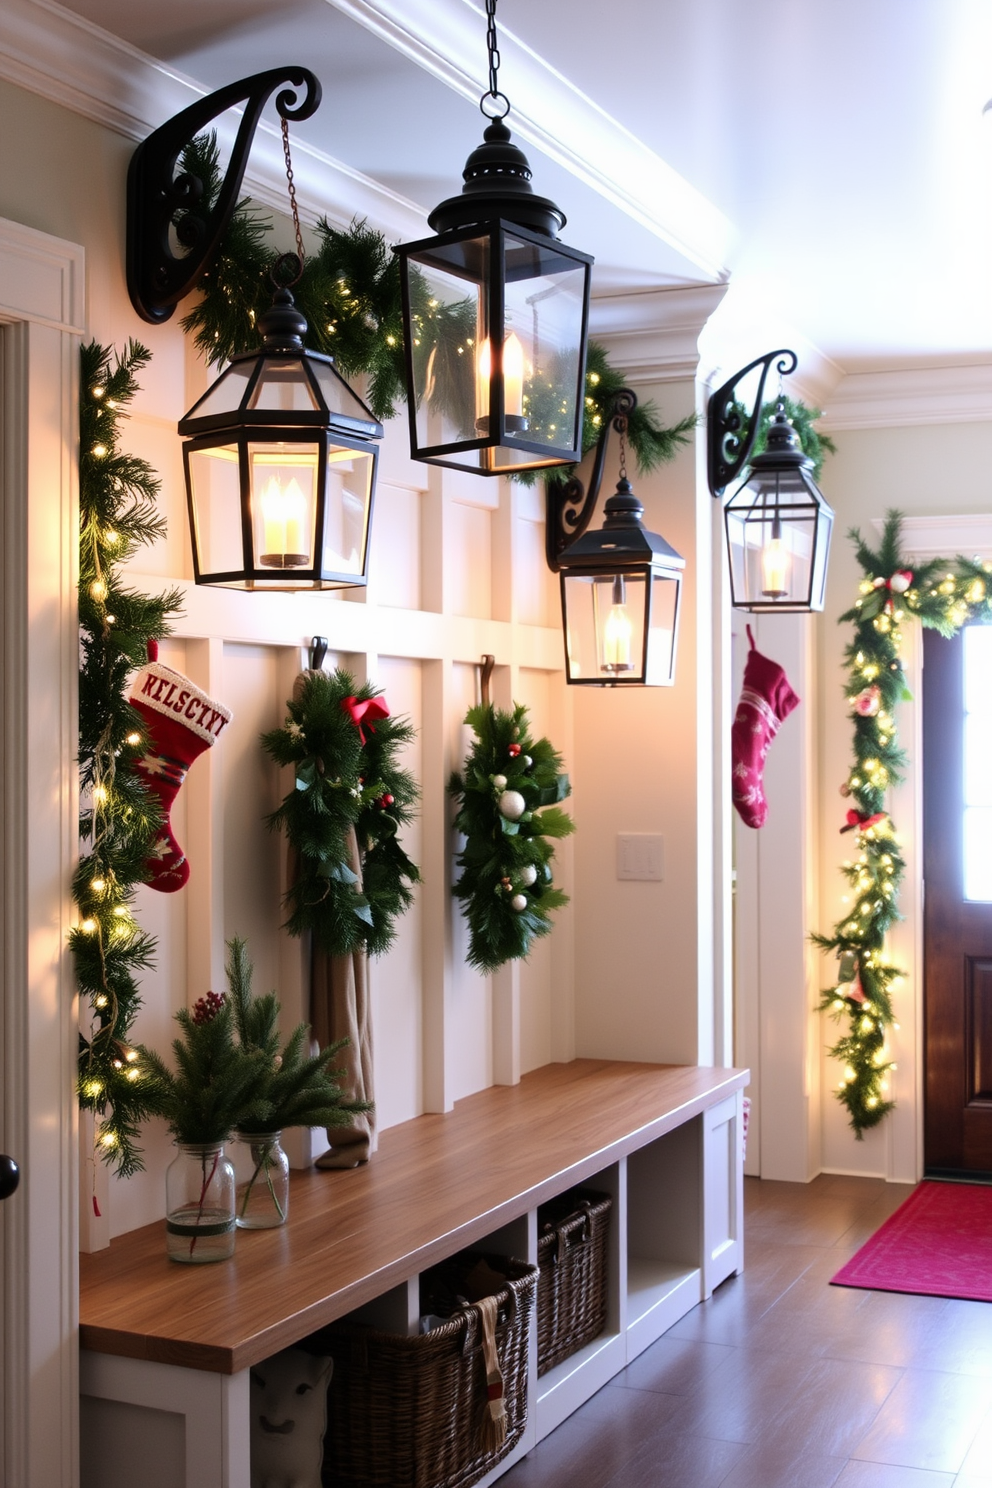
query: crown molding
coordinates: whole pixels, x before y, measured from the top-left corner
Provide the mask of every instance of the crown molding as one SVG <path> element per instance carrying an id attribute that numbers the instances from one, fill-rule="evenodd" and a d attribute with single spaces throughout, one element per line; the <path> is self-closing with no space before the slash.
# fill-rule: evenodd
<path id="1" fill-rule="evenodd" d="M 613 360 L 624 369 L 625 379 L 633 385 L 647 383 L 695 379 L 700 363 L 700 336 L 727 292 L 726 283 L 635 291 L 625 294 L 594 297 L 590 308 L 590 335 L 606 345 Z"/>
<path id="2" fill-rule="evenodd" d="M 961 554 L 985 560 L 992 557 L 992 514 L 977 513 L 965 515 L 902 516 L 900 524 L 900 549 L 907 557 L 915 559 L 928 559 L 936 557 L 951 557 Z M 879 537 L 884 532 L 885 519 L 874 518 L 871 523 Z"/>
<path id="3" fill-rule="evenodd" d="M 881 372 L 847 374 L 833 392 L 824 408 L 823 427 L 829 432 L 926 424 L 992 422 L 992 365 L 981 365 L 900 369 Z"/>
<path id="4" fill-rule="evenodd" d="M 0 77 L 136 142 L 208 91 L 190 79 L 50 0 L 2 0 L 0 7 Z M 426 228 L 426 209 L 320 150 L 293 139 L 294 173 L 301 203 L 301 216 L 312 226 L 322 214 L 342 226 L 362 215 L 390 237 L 418 237 Z M 273 210 L 287 212 L 285 171 L 279 127 L 263 119 L 257 131 L 244 184 L 253 198 Z M 231 150 L 238 121 L 233 111 L 215 121 L 221 149 Z"/>
<path id="5" fill-rule="evenodd" d="M 736 232 L 729 220 L 682 176 L 500 22 L 499 48 L 506 76 L 513 78 L 513 130 L 677 251 L 706 278 L 721 280 Z M 464 97 L 475 102 L 479 99 L 485 12 L 473 0 L 325 0 Z"/>

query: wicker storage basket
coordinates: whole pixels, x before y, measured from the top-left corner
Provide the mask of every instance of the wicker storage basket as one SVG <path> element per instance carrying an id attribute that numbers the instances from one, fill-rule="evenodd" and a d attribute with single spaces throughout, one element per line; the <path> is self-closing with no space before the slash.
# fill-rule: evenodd
<path id="1" fill-rule="evenodd" d="M 508 1279 L 497 1297 L 499 1305 L 496 1342 L 503 1380 L 508 1435 L 499 1450 L 487 1451 L 481 1447 L 481 1426 L 488 1402 L 478 1311 L 469 1306 L 422 1336 L 406 1336 L 387 1333 L 342 1320 L 319 1334 L 321 1347 L 335 1358 L 328 1399 L 328 1426 L 325 1438 L 324 1483 L 331 1488 L 468 1488 L 512 1450 L 526 1424 L 528 1344 L 537 1282 L 536 1268 L 509 1259 L 487 1258 Z"/>
<path id="2" fill-rule="evenodd" d="M 612 1204 L 611 1196 L 586 1190 L 574 1190 L 540 1209 L 538 1251 L 540 1270 L 537 1307 L 538 1327 L 538 1375 L 544 1374 L 600 1335 L 606 1324 L 607 1296 L 607 1242 Z"/>

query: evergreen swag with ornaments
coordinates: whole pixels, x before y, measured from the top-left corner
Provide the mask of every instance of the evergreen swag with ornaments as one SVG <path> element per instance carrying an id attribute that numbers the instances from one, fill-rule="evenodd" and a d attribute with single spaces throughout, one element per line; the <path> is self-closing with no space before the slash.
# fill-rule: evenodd
<path id="1" fill-rule="evenodd" d="M 553 839 L 563 838 L 575 830 L 571 817 L 558 804 L 570 794 L 569 777 L 562 772 L 562 759 L 547 739 L 531 740 L 525 707 L 517 704 L 509 714 L 484 703 L 468 711 L 465 721 L 477 735 L 462 772 L 452 774 L 448 790 L 459 804 L 454 826 L 466 839 L 457 861 L 462 873 L 452 892 L 463 904 L 469 929 L 469 964 L 489 974 L 511 959 L 527 957 L 533 940 L 551 930 L 550 912 L 568 903 L 568 896 L 552 885 Z"/>
<path id="2" fill-rule="evenodd" d="M 292 296 L 309 324 L 305 343 L 311 350 L 332 356 L 343 375 L 367 377 L 366 400 L 377 419 L 390 419 L 404 397 L 405 371 L 399 266 L 383 235 L 360 220 L 342 232 L 322 219 L 317 224 L 318 250 L 307 258 Z M 210 364 L 221 364 L 240 354 L 257 350 L 256 322 L 272 300 L 270 273 L 281 254 L 267 239 L 273 226 L 246 197 L 237 206 L 213 264 L 198 281 L 199 300 L 180 323 Z M 422 332 L 417 355 L 433 359 L 437 402 L 453 411 L 461 378 L 445 378 L 445 369 L 464 354 L 476 327 L 474 302 L 445 306 L 430 298 L 425 284 L 415 280 L 412 292 L 424 291 L 416 308 Z M 693 415 L 666 429 L 652 404 L 644 401 L 631 412 L 626 437 L 643 473 L 672 458 L 696 425 Z M 613 396 L 625 385 L 622 375 L 610 366 L 603 348 L 590 342 L 587 360 L 583 452 L 592 448 L 611 412 Z M 200 214 L 214 203 L 221 185 L 216 137 L 212 132 L 197 137 L 183 150 L 179 168 L 204 181 L 204 194 L 196 209 Z M 530 471 L 514 477 L 532 483 L 541 473 Z M 475 407 L 465 414 L 474 430 Z"/>
<path id="3" fill-rule="evenodd" d="M 830 935 L 814 935 L 814 943 L 839 956 L 837 984 L 824 991 L 820 1007 L 839 1021 L 846 1020 L 847 1030 L 829 1052 L 845 1066 L 837 1096 L 847 1109 L 856 1137 L 880 1122 L 895 1106 L 888 1094 L 890 1062 L 886 1031 L 894 1025 L 893 989 L 905 976 L 884 955 L 885 933 L 898 918 L 898 892 L 906 869 L 898 836 L 885 807 L 887 789 L 900 781 L 906 755 L 897 745 L 895 709 L 908 696 L 900 657 L 903 621 L 913 618 L 949 637 L 969 621 L 992 622 L 991 565 L 963 558 L 930 560 L 914 570 L 900 549 L 901 514 L 888 512 L 878 550 L 871 549 L 856 530 L 850 534 L 864 575 L 856 605 L 839 618 L 855 628 L 845 654 L 849 677 L 844 691 L 854 724 L 854 761 L 841 793 L 852 802 L 841 831 L 853 833 L 853 851 L 841 869 L 851 889 L 850 907 Z"/>
<path id="4" fill-rule="evenodd" d="M 329 954 L 347 954 L 359 948 L 377 955 L 386 950 L 394 937 L 396 919 L 412 902 L 411 886 L 419 881 L 419 871 L 400 846 L 398 828 L 412 820 L 419 793 L 414 777 L 397 763 L 398 750 L 415 737 L 412 724 L 391 717 L 380 692 L 368 684 L 359 687 L 348 673 L 339 669 L 332 674 L 308 671 L 288 707 L 286 725 L 262 735 L 263 747 L 277 764 L 295 769 L 295 786 L 268 820 L 271 827 L 282 827 L 299 860 L 295 880 L 286 897 L 291 912 L 285 926 L 293 936 L 311 932 L 318 946 Z M 361 885 L 349 862 L 349 829 L 355 830 L 361 865 Z"/>
<path id="5" fill-rule="evenodd" d="M 136 923 L 131 910 L 137 885 L 148 878 L 148 854 L 164 823 L 159 798 L 147 786 L 137 768 L 148 745 L 143 721 L 128 702 L 128 682 L 134 668 L 145 663 L 149 641 L 168 633 L 168 618 L 181 608 L 177 591 L 149 598 L 124 585 L 121 569 L 138 548 L 162 536 L 165 522 L 155 509 L 160 484 L 149 464 L 120 450 L 119 424 L 139 387 L 135 374 L 150 359 L 147 349 L 132 340 L 120 356 L 94 342 L 81 347 L 79 491 L 80 523 L 78 599 L 81 655 L 79 686 L 80 835 L 86 845 L 71 883 L 79 919 L 69 938 L 78 989 L 86 1010 L 81 1020 L 78 1084 L 79 1105 L 97 1115 L 97 1147 L 102 1157 L 125 1178 L 143 1166 L 136 1140 L 141 1122 L 159 1108 L 128 1041 L 140 1003 L 136 974 L 150 966 L 156 943 Z"/>

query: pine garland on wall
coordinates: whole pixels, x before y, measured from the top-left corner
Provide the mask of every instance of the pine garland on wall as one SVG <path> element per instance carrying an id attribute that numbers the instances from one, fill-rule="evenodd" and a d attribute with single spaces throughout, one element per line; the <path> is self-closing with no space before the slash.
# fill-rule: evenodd
<path id="1" fill-rule="evenodd" d="M 164 520 L 155 509 L 160 484 L 149 464 L 120 450 L 119 425 L 139 386 L 135 374 L 149 361 L 149 351 L 132 340 L 121 355 L 94 342 L 81 347 L 79 617 L 81 641 L 79 692 L 80 835 L 89 846 L 80 859 L 71 885 L 80 920 L 69 936 L 78 987 L 88 1006 L 88 1022 L 80 1036 L 78 1091 L 80 1106 L 97 1114 L 97 1144 L 102 1157 L 125 1178 L 143 1166 L 137 1140 L 140 1123 L 157 1108 L 128 1040 L 140 1003 L 136 974 L 150 966 L 156 943 L 137 924 L 132 909 L 136 888 L 147 876 L 145 862 L 161 821 L 157 803 L 134 770 L 147 744 L 141 722 L 126 698 L 131 670 L 145 661 L 148 640 L 168 633 L 168 617 L 181 608 L 177 591 L 155 598 L 139 594 L 122 582 L 122 567 L 136 550 L 164 535 Z"/>
<path id="2" fill-rule="evenodd" d="M 852 802 L 843 831 L 853 833 L 853 853 L 841 866 L 850 889 L 849 907 L 830 935 L 814 935 L 814 943 L 839 956 L 837 983 L 823 992 L 820 1007 L 840 1023 L 846 1020 L 846 1030 L 829 1052 L 844 1065 L 837 1096 L 847 1110 L 856 1137 L 877 1124 L 895 1107 L 889 1093 L 890 1058 L 886 1035 L 894 1023 L 893 990 L 906 974 L 887 960 L 884 949 L 885 934 L 898 919 L 898 895 L 906 869 L 899 838 L 885 806 L 887 789 L 901 781 L 907 756 L 898 746 L 895 713 L 898 703 L 908 697 L 901 659 L 903 621 L 912 618 L 948 637 L 970 621 L 992 621 L 991 565 L 963 558 L 930 560 L 914 571 L 901 549 L 901 515 L 889 511 L 878 549 L 869 548 L 856 529 L 850 533 L 863 574 L 858 601 L 839 620 L 855 627 L 844 656 L 848 672 L 845 696 L 852 715 L 854 760 L 841 794 Z"/>
<path id="3" fill-rule="evenodd" d="M 262 735 L 262 747 L 277 764 L 295 769 L 295 785 L 269 819 L 269 826 L 283 829 L 299 860 L 295 880 L 287 896 L 290 914 L 285 926 L 293 936 L 311 932 L 317 945 L 329 954 L 344 954 L 360 948 L 381 955 L 394 939 L 397 918 L 412 903 L 412 885 L 419 881 L 419 871 L 399 844 L 398 829 L 412 820 L 419 793 L 413 775 L 398 764 L 398 751 L 415 736 L 412 724 L 390 716 L 379 691 L 367 683 L 359 687 L 348 673 L 339 669 L 332 675 L 317 671 L 308 672 L 288 706 L 286 725 Z M 361 868 L 361 884 L 349 861 L 349 829 L 355 830 Z"/>
<path id="4" fill-rule="evenodd" d="M 400 280 L 397 262 L 383 235 L 360 220 L 342 232 L 322 218 L 317 225 L 317 251 L 308 257 L 292 294 L 308 322 L 307 347 L 333 357 L 345 377 L 367 377 L 367 402 L 378 419 L 392 418 L 404 397 L 405 379 Z M 180 323 L 211 365 L 258 348 L 254 325 L 271 301 L 270 273 L 281 252 L 267 240 L 273 226 L 246 197 L 235 211 L 215 262 L 198 283 L 200 298 Z M 418 310 L 425 333 L 420 355 L 435 353 L 435 383 L 443 399 L 445 386 L 461 385 L 461 379 L 444 379 L 445 359 L 456 359 L 467 333 L 474 331 L 474 307 L 469 318 L 464 307 L 435 305 L 425 297 Z M 697 420 L 691 415 L 669 428 L 661 424 L 656 407 L 645 401 L 630 415 L 627 438 L 643 474 L 669 459 L 687 442 Z M 605 349 L 591 341 L 587 361 L 583 453 L 592 448 L 611 413 L 613 396 L 624 384 L 623 376 L 610 366 Z M 203 179 L 205 204 L 213 203 L 221 183 L 215 134 L 200 135 L 182 152 L 181 169 Z M 528 472 L 515 479 L 533 482 L 541 472 Z M 556 473 L 567 479 L 567 469 Z"/>
<path id="5" fill-rule="evenodd" d="M 462 872 L 452 892 L 463 905 L 470 935 L 468 963 L 489 974 L 511 959 L 527 957 L 533 940 L 552 930 L 551 912 L 567 904 L 569 897 L 552 883 L 553 842 L 574 832 L 574 823 L 559 805 L 570 793 L 569 777 L 563 772 L 561 756 L 546 738 L 531 739 L 526 708 L 518 704 L 508 713 L 484 703 L 468 711 L 465 720 L 476 736 L 462 772 L 453 773 L 448 789 L 459 805 L 454 827 L 466 837 L 456 862 Z"/>

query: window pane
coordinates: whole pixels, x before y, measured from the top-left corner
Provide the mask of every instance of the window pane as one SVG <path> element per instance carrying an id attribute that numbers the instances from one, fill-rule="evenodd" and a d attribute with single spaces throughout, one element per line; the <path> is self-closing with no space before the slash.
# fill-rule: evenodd
<path id="1" fill-rule="evenodd" d="M 964 892 L 966 901 L 992 901 L 992 807 L 968 807 L 964 813 Z"/>

